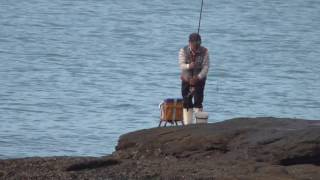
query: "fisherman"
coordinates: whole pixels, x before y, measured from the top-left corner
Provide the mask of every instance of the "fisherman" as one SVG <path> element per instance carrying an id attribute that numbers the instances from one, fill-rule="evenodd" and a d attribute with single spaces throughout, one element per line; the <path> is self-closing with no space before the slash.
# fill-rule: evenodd
<path id="1" fill-rule="evenodd" d="M 180 49 L 179 56 L 179 63 L 181 71 L 181 78 L 182 82 L 181 89 L 183 100 L 183 121 L 185 125 L 193 123 L 193 112 L 199 112 L 203 110 L 203 104 L 204 89 L 209 67 L 209 54 L 207 48 L 201 46 L 201 36 L 197 33 L 193 33 L 189 35 L 189 44 L 183 48 Z"/>

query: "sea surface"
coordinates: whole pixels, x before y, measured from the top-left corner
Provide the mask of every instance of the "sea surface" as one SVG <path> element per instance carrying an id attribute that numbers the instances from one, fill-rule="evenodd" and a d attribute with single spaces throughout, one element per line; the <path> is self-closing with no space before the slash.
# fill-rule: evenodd
<path id="1" fill-rule="evenodd" d="M 180 85 L 178 61 L 178 50 L 187 44 L 189 34 L 197 30 L 201 0 L 129 0 L 125 1 L 111 0 L 0 0 L 0 159 L 36 156 L 99 156 L 112 153 L 120 135 L 135 130 L 157 127 L 159 119 L 159 104 L 164 98 L 180 98 Z M 300 118 L 315 120 L 320 120 L 320 0 L 242 0 L 204 0 L 204 7 L 200 32 L 205 46 L 210 50 L 210 69 L 205 91 L 204 109 L 210 114 L 209 122 L 215 122 L 236 117 L 253 117 L 266 116 Z"/>

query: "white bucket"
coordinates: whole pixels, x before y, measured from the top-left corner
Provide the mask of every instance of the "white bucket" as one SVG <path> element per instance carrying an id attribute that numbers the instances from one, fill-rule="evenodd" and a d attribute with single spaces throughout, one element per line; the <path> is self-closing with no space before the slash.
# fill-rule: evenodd
<path id="1" fill-rule="evenodd" d="M 209 115 L 207 112 L 196 112 L 195 114 L 196 124 L 207 123 L 208 123 L 208 119 Z"/>

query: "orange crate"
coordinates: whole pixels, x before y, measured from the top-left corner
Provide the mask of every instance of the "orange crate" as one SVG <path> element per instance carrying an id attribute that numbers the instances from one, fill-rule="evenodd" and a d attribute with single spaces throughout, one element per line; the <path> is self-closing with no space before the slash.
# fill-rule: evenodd
<path id="1" fill-rule="evenodd" d="M 182 121 L 183 123 L 183 100 L 181 99 L 165 99 L 160 105 L 160 122 L 159 127 L 162 121 L 164 121 L 172 123 L 176 123 L 178 121 Z"/>

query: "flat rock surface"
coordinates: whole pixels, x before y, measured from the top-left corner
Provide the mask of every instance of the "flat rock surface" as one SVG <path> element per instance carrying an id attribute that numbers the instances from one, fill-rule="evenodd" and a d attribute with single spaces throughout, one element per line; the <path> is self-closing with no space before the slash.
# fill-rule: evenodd
<path id="1" fill-rule="evenodd" d="M 237 118 L 217 123 L 172 127 L 145 129 L 120 136 L 116 150 L 113 154 L 101 157 L 37 157 L 18 159 L 0 160 L 0 179 L 235 179 L 244 180 L 257 179 L 274 180 L 299 179 L 304 180 L 309 179 L 320 180 L 320 121 L 272 118 Z"/>

